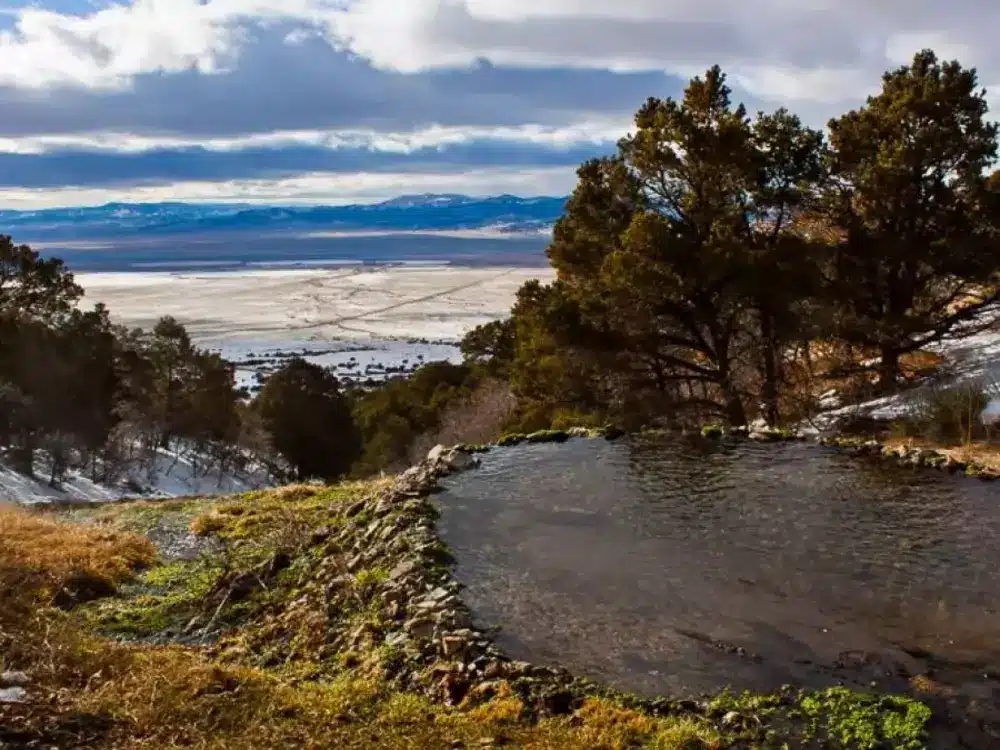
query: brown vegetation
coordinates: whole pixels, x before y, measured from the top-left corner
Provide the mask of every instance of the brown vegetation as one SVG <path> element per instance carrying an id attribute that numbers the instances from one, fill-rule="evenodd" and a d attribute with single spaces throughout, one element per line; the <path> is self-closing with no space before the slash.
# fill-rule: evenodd
<path id="1" fill-rule="evenodd" d="M 89 595 L 113 592 L 118 584 L 130 578 L 137 567 L 153 563 L 156 555 L 154 546 L 146 539 L 133 534 L 110 531 L 96 527 L 69 525 L 20 509 L 0 508 L 0 625 L 13 626 L 32 614 L 35 608 L 56 601 L 85 598 Z"/>

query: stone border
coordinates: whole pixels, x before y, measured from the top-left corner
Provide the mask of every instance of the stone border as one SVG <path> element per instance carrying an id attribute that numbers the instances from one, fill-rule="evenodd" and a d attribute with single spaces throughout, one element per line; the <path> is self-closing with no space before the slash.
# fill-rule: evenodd
<path id="1" fill-rule="evenodd" d="M 416 692 L 453 706 L 468 698 L 479 703 L 499 693 L 506 682 L 533 715 L 564 715 L 576 710 L 586 697 L 606 697 L 654 716 L 708 714 L 710 701 L 648 699 L 575 676 L 564 668 L 539 666 L 508 658 L 494 642 L 493 633 L 475 627 L 471 612 L 460 597 L 461 584 L 452 577 L 453 556 L 438 535 L 435 523 L 440 514 L 432 499 L 444 477 L 473 469 L 481 463 L 476 454 L 504 446 L 526 443 L 563 442 L 572 437 L 616 439 L 625 433 L 613 428 L 596 430 L 580 429 L 507 436 L 491 446 L 435 446 L 425 460 L 402 473 L 390 487 L 345 509 L 346 525 L 330 543 L 349 558 L 346 563 L 348 574 L 356 574 L 376 566 L 388 567 L 388 573 L 370 595 L 384 604 L 386 623 L 375 636 L 361 627 L 340 640 L 348 648 L 371 636 L 376 649 L 387 648 L 394 652 L 389 678 L 401 689 Z M 347 575 L 330 582 L 328 598 L 335 607 L 338 589 L 347 592 L 355 575 Z"/>
<path id="2" fill-rule="evenodd" d="M 832 447 L 855 457 L 873 457 L 896 462 L 899 466 L 918 468 L 933 468 L 953 474 L 961 474 L 987 481 L 1000 480 L 1000 474 L 996 470 L 973 461 L 965 462 L 936 450 L 927 448 L 911 448 L 907 446 L 888 446 L 878 440 L 845 436 L 818 437 L 817 442 L 821 445 Z"/>

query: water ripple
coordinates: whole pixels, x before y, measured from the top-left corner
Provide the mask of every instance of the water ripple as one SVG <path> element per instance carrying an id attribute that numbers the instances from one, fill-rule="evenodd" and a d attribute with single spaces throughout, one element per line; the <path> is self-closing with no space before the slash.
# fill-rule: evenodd
<path id="1" fill-rule="evenodd" d="M 1000 664 L 1000 545 L 1000 485 L 855 460 L 809 444 L 711 446 L 670 437 L 614 442 L 578 440 L 562 445 L 523 446 L 486 453 L 481 469 L 451 478 L 440 498 L 445 507 L 441 531 L 455 550 L 470 605 L 485 624 L 501 626 L 501 642 L 515 657 L 562 664 L 576 671 L 641 692 L 693 694 L 724 688 L 771 689 L 785 682 L 819 686 L 847 680 L 867 687 L 871 678 L 889 681 L 922 670 L 910 654 L 920 649 L 981 664 Z M 866 654 L 862 668 L 844 672 L 844 654 Z"/>

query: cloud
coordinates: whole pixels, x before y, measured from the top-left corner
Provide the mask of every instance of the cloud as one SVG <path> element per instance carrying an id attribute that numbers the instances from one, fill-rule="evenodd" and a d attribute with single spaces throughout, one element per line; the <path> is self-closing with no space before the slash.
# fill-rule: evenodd
<path id="1" fill-rule="evenodd" d="M 181 201 L 238 202 L 269 204 L 340 204 L 374 202 L 405 193 L 440 192 L 462 192 L 472 195 L 494 195 L 504 193 L 524 195 L 563 195 L 571 190 L 575 180 L 575 169 L 559 167 L 555 168 L 512 169 L 496 168 L 470 171 L 426 172 L 422 173 L 358 172 L 337 174 L 308 172 L 282 179 L 189 181 L 130 186 L 127 199 L 137 202 Z M 123 192 L 120 188 L 88 187 L 62 187 L 58 188 L 0 188 L 0 206 L 10 209 L 95 205 L 122 200 Z"/>
<path id="2" fill-rule="evenodd" d="M 608 119 L 557 127 L 530 124 L 519 126 L 482 126 L 456 127 L 436 126 L 408 132 L 380 132 L 372 129 L 275 131 L 245 135 L 203 138 L 194 136 L 159 136 L 114 132 L 57 134 L 0 138 L 0 154 L 45 154 L 66 151 L 108 152 L 119 154 L 143 153 L 171 149 L 199 149 L 211 152 L 232 152 L 249 150 L 308 147 L 334 150 L 355 149 L 404 154 L 481 142 L 520 144 L 558 149 L 575 147 L 584 144 L 605 144 L 614 142 L 632 126 L 627 119 Z"/>
<path id="3" fill-rule="evenodd" d="M 125 153 L 102 151 L 59 151 L 41 154 L 0 153 L 0 187 L 46 188 L 64 186 L 85 187 L 108 186 L 131 192 L 132 187 L 153 183 L 217 180 L 282 179 L 308 172 L 321 172 L 336 175 L 362 173 L 407 175 L 400 183 L 401 192 L 406 181 L 448 170 L 460 173 L 482 169 L 529 170 L 561 166 L 571 173 L 583 160 L 614 151 L 614 144 L 577 146 L 556 149 L 524 143 L 471 141 L 446 148 L 423 148 L 405 152 L 359 148 L 328 148 L 309 146 L 213 151 L 198 147 Z"/>
<path id="4" fill-rule="evenodd" d="M 650 93 L 675 94 L 678 84 L 659 73 L 616 75 L 607 71 L 502 69 L 487 65 L 415 75 L 379 70 L 320 39 L 310 38 L 291 45 L 283 41 L 290 27 L 281 23 L 258 31 L 243 44 L 237 66 L 227 72 L 205 75 L 191 69 L 170 75 L 138 74 L 125 89 L 90 89 L 78 86 L 43 89 L 0 87 L 0 136 L 35 136 L 43 134 L 118 132 L 212 138 L 297 130 L 363 129 L 392 132 L 426 129 L 435 126 L 490 127 L 527 125 L 561 127 L 616 118 L 627 119 Z"/>
<path id="5" fill-rule="evenodd" d="M 647 96 L 678 96 L 686 79 L 719 62 L 729 75 L 737 96 L 753 110 L 787 106 L 815 126 L 857 104 L 878 88 L 881 73 L 926 46 L 979 68 L 983 84 L 1000 84 L 1000 54 L 992 38 L 1000 23 L 1000 6 L 976 0 L 836 0 L 332 0 L 31 0 L 31 6 L 4 11 L 0 18 L 0 200 L 51 200 L 35 189 L 73 186 L 60 195 L 68 201 L 103 190 L 128 198 L 169 193 L 175 183 L 179 194 L 274 194 L 285 188 L 304 195 L 325 179 L 334 199 L 357 192 L 345 178 L 363 174 L 388 191 L 387 178 L 447 182 L 456 174 L 473 188 L 493 178 L 506 185 L 512 172 L 571 175 L 571 161 L 609 150 Z"/>

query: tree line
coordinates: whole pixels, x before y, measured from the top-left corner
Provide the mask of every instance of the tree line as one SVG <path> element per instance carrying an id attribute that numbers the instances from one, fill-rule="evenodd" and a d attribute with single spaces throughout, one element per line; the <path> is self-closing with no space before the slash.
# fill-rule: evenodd
<path id="1" fill-rule="evenodd" d="M 326 371 L 299 360 L 289 363 L 252 402 L 236 385 L 233 364 L 194 345 L 183 325 L 170 317 L 161 319 L 149 332 L 113 324 L 103 304 L 87 310 L 80 303 L 84 292 L 60 259 L 42 257 L 28 246 L 15 244 L 10 236 L 0 236 L 0 453 L 9 467 L 33 477 L 43 465 L 49 482 L 56 487 L 72 468 L 101 483 L 155 483 L 156 476 L 182 457 L 196 474 L 230 475 L 253 471 L 279 478 L 335 478 L 347 471 L 359 452 L 349 408 L 335 378 Z"/>
<path id="2" fill-rule="evenodd" d="M 83 291 L 61 259 L 45 257 L 7 236 L 0 236 L 0 457 L 5 465 L 58 486 L 72 468 L 97 482 L 151 485 L 178 460 L 185 460 L 202 477 L 257 473 L 277 480 L 336 479 L 348 474 L 363 476 L 404 468 L 433 445 L 442 428 L 464 421 L 461 415 L 508 405 L 506 386 L 490 391 L 474 366 L 436 362 L 423 366 L 411 379 L 390 381 L 377 388 L 345 388 L 328 369 L 295 358 L 271 375 L 255 397 L 237 386 L 233 364 L 195 345 L 181 322 L 165 316 L 149 331 L 115 325 L 103 304 L 87 310 L 82 303 Z M 490 440 L 497 419 L 474 435 L 480 440 Z"/>
<path id="3" fill-rule="evenodd" d="M 680 100 L 650 98 L 636 114 L 634 132 L 620 141 L 615 155 L 585 162 L 547 252 L 557 278 L 550 285 L 530 281 L 519 290 L 510 318 L 472 331 L 462 344 L 468 359 L 503 375 L 517 398 L 520 423 L 536 427 L 587 416 L 637 422 L 721 419 L 739 425 L 759 416 L 772 424 L 809 415 L 817 396 L 802 384 L 815 376 L 850 378 L 875 394 L 898 389 L 908 360 L 931 344 L 980 331 L 1000 301 L 1000 175 L 991 172 L 997 157 L 997 125 L 987 119 L 986 93 L 978 86 L 976 72 L 924 50 L 908 65 L 884 73 L 881 90 L 858 108 L 828 122 L 828 135 L 810 128 L 785 109 L 749 117 L 743 105 L 733 104 L 724 73 L 716 66 L 691 80 Z"/>

